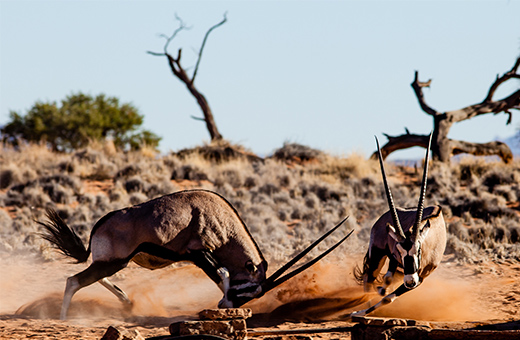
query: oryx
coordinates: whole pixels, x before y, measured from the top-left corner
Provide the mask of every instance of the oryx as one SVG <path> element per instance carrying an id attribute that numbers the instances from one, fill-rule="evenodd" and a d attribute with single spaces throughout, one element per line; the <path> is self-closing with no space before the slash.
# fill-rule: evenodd
<path id="1" fill-rule="evenodd" d="M 385 257 L 389 259 L 388 270 L 384 276 L 382 286 L 376 288 L 378 293 L 385 298 L 370 308 L 350 314 L 358 316 L 363 316 L 382 306 L 390 303 L 399 296 L 418 287 L 422 282 L 441 262 L 446 245 L 446 227 L 440 206 L 431 206 L 424 208 L 424 205 L 431 140 L 431 133 L 426 153 L 420 197 L 417 209 L 408 209 L 396 208 L 388 184 L 378 140 L 376 139 L 380 164 L 389 210 L 376 221 L 371 230 L 369 247 L 364 260 L 362 271 L 357 272 L 356 278 L 364 284 L 365 291 L 370 291 L 385 262 Z M 385 296 L 387 288 L 391 283 L 395 273 L 398 268 L 404 272 L 404 282 L 396 290 Z"/>
<path id="2" fill-rule="evenodd" d="M 271 289 L 309 267 L 342 243 L 350 234 L 346 236 L 325 252 L 313 260 L 290 273 L 280 277 L 285 271 L 343 223 L 346 218 L 266 280 L 267 263 L 251 234 L 233 206 L 221 196 L 213 192 L 204 190 L 188 190 L 167 195 L 130 207 L 108 213 L 97 222 L 92 229 L 88 249 L 84 246 L 77 234 L 52 210 L 47 211 L 48 222 L 37 222 L 45 228 L 41 236 L 50 242 L 65 255 L 76 259 L 78 263 L 86 262 L 92 253 L 92 262 L 87 269 L 67 279 L 60 317 L 65 320 L 72 297 L 78 290 L 98 281 L 113 293 L 124 303 L 131 307 L 131 301 L 122 290 L 110 282 L 107 278 L 127 266 L 131 260 L 144 267 L 151 269 L 161 268 L 178 261 L 190 261 L 202 269 L 219 287 L 224 295 L 219 304 L 219 308 L 239 307 L 250 300 L 261 296 Z"/>

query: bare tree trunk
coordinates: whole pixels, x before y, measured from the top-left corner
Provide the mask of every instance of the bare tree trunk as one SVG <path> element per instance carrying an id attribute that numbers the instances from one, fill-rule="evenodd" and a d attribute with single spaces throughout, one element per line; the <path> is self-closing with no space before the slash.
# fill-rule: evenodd
<path id="1" fill-rule="evenodd" d="M 162 36 L 167 39 L 163 53 L 147 52 L 150 54 L 158 56 L 166 56 L 171 70 L 174 75 L 185 84 L 188 90 L 196 100 L 203 113 L 204 118 L 191 117 L 195 119 L 204 121 L 210 135 L 211 141 L 218 141 L 223 139 L 223 138 L 218 129 L 208 102 L 204 95 L 194 86 L 194 81 L 197 74 L 200 62 L 205 44 L 210 33 L 216 28 L 224 24 L 227 20 L 224 14 L 224 19 L 220 22 L 209 29 L 206 33 L 199 52 L 197 62 L 191 79 L 181 64 L 181 59 L 182 49 L 178 50 L 177 58 L 175 58 L 167 52 L 169 43 L 173 40 L 177 33 L 186 28 L 181 19 L 177 17 L 177 19 L 180 23 L 179 27 L 174 32 L 171 36 Z"/>
<path id="2" fill-rule="evenodd" d="M 500 142 L 480 143 L 473 143 L 462 141 L 452 140 L 448 138 L 449 131 L 454 123 L 466 120 L 481 115 L 491 113 L 495 114 L 502 113 L 509 115 L 506 125 L 511 123 L 512 114 L 511 110 L 520 110 L 520 89 L 501 100 L 494 101 L 493 96 L 500 85 L 511 79 L 520 79 L 520 74 L 517 73 L 520 63 L 520 56 L 516 61 L 512 69 L 497 79 L 491 86 L 486 97 L 482 102 L 460 109 L 441 113 L 430 107 L 425 101 L 422 88 L 431 86 L 431 80 L 424 82 L 418 81 L 418 74 L 416 70 L 414 80 L 411 85 L 415 93 L 421 109 L 433 118 L 432 157 L 442 162 L 448 163 L 452 155 L 466 153 L 478 156 L 487 155 L 497 155 L 506 163 L 512 162 L 513 157 L 512 152 L 506 144 Z M 386 135 L 389 140 L 381 149 L 382 154 L 385 159 L 391 152 L 415 146 L 427 147 L 427 136 L 410 134 L 406 129 L 406 134 L 394 137 Z M 371 158 L 377 157 L 375 152 Z"/>

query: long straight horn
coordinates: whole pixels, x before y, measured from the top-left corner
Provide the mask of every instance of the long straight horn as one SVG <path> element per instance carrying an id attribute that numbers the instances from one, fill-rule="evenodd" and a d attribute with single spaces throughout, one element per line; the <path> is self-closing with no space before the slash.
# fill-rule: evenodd
<path id="1" fill-rule="evenodd" d="M 288 262 L 269 277 L 264 283 L 268 285 L 273 282 L 278 278 L 291 267 L 308 253 L 321 242 L 333 232 L 341 226 L 349 217 L 347 216 L 333 228 L 326 233 L 317 240 L 315 241 L 305 249 Z"/>
<path id="2" fill-rule="evenodd" d="M 416 218 L 414 226 L 414 233 L 415 239 L 419 234 L 419 226 L 422 220 L 424 205 L 425 195 L 427 183 L 427 176 L 428 172 L 429 156 L 431 145 L 432 136 L 433 132 L 431 132 L 429 138 L 425 159 L 424 163 L 425 163 L 423 172 L 423 176 L 421 189 L 420 196 L 417 209 Z"/>
<path id="3" fill-rule="evenodd" d="M 353 230 L 348 234 L 327 250 L 315 258 L 289 273 L 281 277 L 280 276 L 311 250 L 345 222 L 348 218 L 348 216 L 340 222 L 333 228 L 317 240 L 279 269 L 262 283 L 262 291 L 258 296 L 243 297 L 240 302 L 240 306 L 255 298 L 259 298 L 269 291 L 291 278 L 305 270 L 320 260 L 335 249 L 342 243 L 352 234 Z"/>
<path id="4" fill-rule="evenodd" d="M 335 244 L 326 251 L 321 254 L 298 268 L 276 280 L 270 282 L 263 285 L 262 291 L 264 294 L 269 291 L 286 281 L 293 277 L 302 272 L 316 263 L 335 249 L 345 241 L 355 230 L 351 230 L 350 232 Z"/>
<path id="5" fill-rule="evenodd" d="M 378 150 L 378 154 L 382 175 L 386 194 L 389 207 L 391 213 L 394 226 L 397 230 L 398 236 L 404 240 L 406 237 L 400 223 L 395 205 L 393 199 L 391 192 L 389 188 L 385 171 L 384 164 L 381 152 L 379 143 L 377 137 L 375 137 Z"/>

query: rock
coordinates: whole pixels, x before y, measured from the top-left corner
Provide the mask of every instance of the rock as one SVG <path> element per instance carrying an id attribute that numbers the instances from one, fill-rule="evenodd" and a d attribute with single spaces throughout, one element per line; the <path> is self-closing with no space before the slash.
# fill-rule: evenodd
<path id="1" fill-rule="evenodd" d="M 232 320 L 213 320 L 191 321 L 182 321 L 171 324 L 169 328 L 170 334 L 175 336 L 192 335 L 199 335 L 203 334 L 210 335 L 215 335 L 237 340 L 246 339 L 247 333 L 247 327 L 244 319 L 236 319 Z"/>
<path id="2" fill-rule="evenodd" d="M 310 336 L 302 335 L 282 335 L 284 336 L 265 337 L 262 338 L 262 340 L 312 340 L 314 339 Z"/>
<path id="3" fill-rule="evenodd" d="M 405 319 L 387 318 L 364 317 L 352 316 L 352 322 L 361 324 L 369 326 L 416 326 L 417 323 L 416 320 Z"/>
<path id="4" fill-rule="evenodd" d="M 351 334 L 351 340 L 364 340 L 368 339 L 373 340 L 432 340 L 429 336 L 430 328 L 422 326 L 369 326 L 361 324 L 358 324 L 353 327 Z M 446 340 L 451 338 L 442 338 Z"/>
<path id="5" fill-rule="evenodd" d="M 220 320 L 241 319 L 246 319 L 252 317 L 252 310 L 248 308 L 229 308 L 225 309 L 206 309 L 199 312 L 199 320 Z"/>
<path id="6" fill-rule="evenodd" d="M 112 326 L 109 326 L 106 332 L 101 339 L 102 340 L 145 340 L 140 334 L 137 330 L 133 330 L 119 329 Z"/>

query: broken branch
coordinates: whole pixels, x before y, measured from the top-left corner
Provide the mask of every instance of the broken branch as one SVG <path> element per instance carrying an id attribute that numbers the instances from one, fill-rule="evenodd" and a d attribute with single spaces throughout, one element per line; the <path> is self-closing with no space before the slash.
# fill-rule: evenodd
<path id="1" fill-rule="evenodd" d="M 422 89 L 424 87 L 429 87 L 431 83 L 431 79 L 426 82 L 419 82 L 418 77 L 418 71 L 415 71 L 415 75 L 414 80 L 411 85 L 414 90 L 415 93 L 420 106 L 423 111 L 430 115 L 434 116 L 438 114 L 438 112 L 434 109 L 429 106 L 425 101 Z"/>

